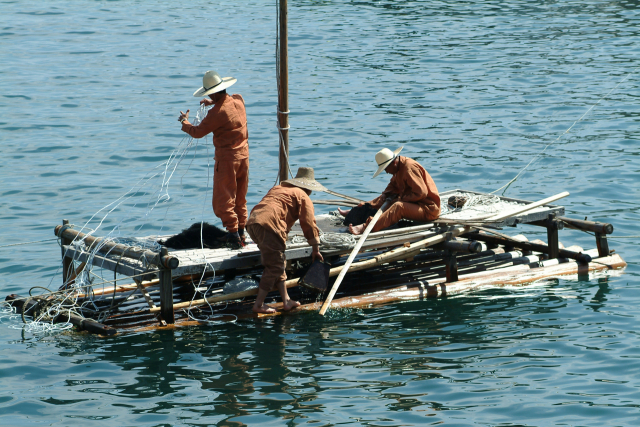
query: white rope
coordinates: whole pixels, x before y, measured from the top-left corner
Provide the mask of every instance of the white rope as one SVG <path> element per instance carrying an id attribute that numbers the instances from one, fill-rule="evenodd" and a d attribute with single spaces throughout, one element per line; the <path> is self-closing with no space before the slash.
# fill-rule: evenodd
<path id="1" fill-rule="evenodd" d="M 161 246 L 152 238 L 123 237 L 120 232 L 121 224 L 142 221 L 137 229 L 142 229 L 144 222 L 156 207 L 171 200 L 169 185 L 180 164 L 190 149 L 198 146 L 198 140 L 185 137 L 170 155 L 168 160 L 153 169 L 163 168 L 162 172 L 154 171 L 139 180 L 125 193 L 117 199 L 97 211 L 79 230 L 88 236 L 92 235 L 101 228 L 108 216 L 134 196 L 151 196 L 151 201 L 147 203 L 144 215 L 122 218 L 100 242 L 92 247 L 88 254 L 85 238 L 72 241 L 70 247 L 75 248 L 77 254 L 86 253 L 85 268 L 74 277 L 72 284 L 66 284 L 67 288 L 60 291 L 48 291 L 45 295 L 53 299 L 48 300 L 49 306 L 39 314 L 37 318 L 29 320 L 25 317 L 26 324 L 20 327 L 33 333 L 55 332 L 73 327 L 70 323 L 53 323 L 53 319 L 73 313 L 83 317 L 82 313 L 98 317 L 98 321 L 103 321 L 111 314 L 111 310 L 128 301 L 139 290 L 135 287 L 129 295 L 123 295 L 121 301 L 114 305 L 115 299 L 112 299 L 112 304 L 106 307 L 95 305 L 100 298 L 115 298 L 115 294 L 105 292 L 107 286 L 116 286 L 119 279 L 114 271 L 114 281 L 108 280 L 93 271 L 98 267 L 102 273 L 105 269 L 96 260 L 96 256 L 110 242 L 122 244 L 139 249 L 147 249 L 157 252 Z M 201 106 L 195 115 L 194 124 L 200 123 L 212 106 Z M 142 190 L 156 177 L 161 177 L 160 187 L 155 191 Z M 216 273 L 203 252 L 205 267 L 203 274 L 196 286 L 201 284 L 208 269 Z M 74 276 L 80 260 L 73 259 L 66 277 Z M 92 283 L 95 276 L 103 280 L 96 285 L 102 284 L 103 292 L 97 293 L 93 291 L 96 284 Z M 103 216 L 93 229 L 87 226 L 103 212 Z M 209 189 L 211 178 L 209 172 L 212 166 L 207 162 L 207 185 Z M 139 259 L 144 268 L 150 268 L 147 259 Z M 105 251 L 100 256 L 106 259 L 111 251 Z M 79 297 L 84 288 L 85 296 L 80 304 Z M 202 215 L 204 218 L 204 206 L 208 204 L 205 196 Z M 0 311 L 0 318 L 7 317 Z M 188 317 L 194 318 L 186 309 Z M 201 234 L 201 249 L 204 249 Z M 139 206 L 137 201 L 132 207 Z M 210 158 L 207 148 L 207 159 Z"/>
<path id="2" fill-rule="evenodd" d="M 557 138 L 546 145 L 542 151 L 532 158 L 530 162 L 512 179 L 508 183 L 494 191 L 489 194 L 496 193 L 501 190 L 506 188 L 520 177 L 531 164 L 540 159 L 549 146 L 556 142 L 563 136 L 566 134 L 592 110 L 602 101 L 605 99 L 613 92 L 624 82 L 640 68 L 639 66 L 629 73 L 612 89 L 605 95 L 601 98 L 594 104 L 577 120 L 566 130 L 561 134 Z"/>
<path id="3" fill-rule="evenodd" d="M 52 238 L 54 239 L 48 239 L 37 241 L 25 242 L 12 244 L 4 245 L 0 246 L 0 248 L 16 246 L 23 245 L 39 243 L 55 241 L 59 239 L 56 238 Z"/>

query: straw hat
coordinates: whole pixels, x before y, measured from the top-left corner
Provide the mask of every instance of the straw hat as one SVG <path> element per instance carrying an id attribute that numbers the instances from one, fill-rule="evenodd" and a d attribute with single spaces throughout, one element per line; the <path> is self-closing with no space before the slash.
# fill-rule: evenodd
<path id="1" fill-rule="evenodd" d="M 215 93 L 219 92 L 231 86 L 236 83 L 237 79 L 232 77 L 227 77 L 221 78 L 217 72 L 213 71 L 206 71 L 203 77 L 203 87 L 194 92 L 193 97 L 201 97 Z"/>
<path id="2" fill-rule="evenodd" d="M 403 147 L 401 147 L 393 152 L 389 149 L 385 148 L 376 153 L 375 158 L 376 162 L 378 165 L 378 170 L 374 173 L 373 178 L 380 174 L 394 159 L 398 157 L 398 154 L 402 151 Z"/>
<path id="3" fill-rule="evenodd" d="M 305 189 L 313 191 L 326 191 L 327 189 L 315 180 L 314 176 L 314 172 L 313 168 L 309 167 L 300 167 L 297 172 L 295 178 L 289 179 L 281 182 L 286 183 Z"/>

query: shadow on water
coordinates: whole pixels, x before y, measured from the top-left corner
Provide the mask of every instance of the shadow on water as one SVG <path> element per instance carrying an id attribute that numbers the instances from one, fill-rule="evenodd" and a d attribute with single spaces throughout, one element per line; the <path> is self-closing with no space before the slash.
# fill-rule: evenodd
<path id="1" fill-rule="evenodd" d="M 212 425 L 249 425 L 284 422 L 293 425 L 343 419 L 349 422 L 379 418 L 381 407 L 393 419 L 410 425 L 451 421 L 467 411 L 506 422 L 515 399 L 553 399 L 561 405 L 553 409 L 550 416 L 564 417 L 576 398 L 571 391 L 577 387 L 586 389 L 579 407 L 592 417 L 605 417 L 608 411 L 600 413 L 586 409 L 596 400 L 607 408 L 616 404 L 604 397 L 615 387 L 617 396 L 634 394 L 632 386 L 597 381 L 606 377 L 607 367 L 618 364 L 621 357 L 606 350 L 620 341 L 626 332 L 608 315 L 610 294 L 620 291 L 620 281 L 604 278 L 597 281 L 549 281 L 528 286 L 490 289 L 465 296 L 403 303 L 367 309 L 330 310 L 325 318 L 313 312 L 272 318 L 121 335 L 107 339 L 69 332 L 41 342 L 22 340 L 33 352 L 42 352 L 43 345 L 58 349 L 54 352 L 47 350 L 41 368 L 22 368 L 31 378 L 41 377 L 55 385 L 51 394 L 44 389 L 36 402 L 9 409 L 23 416 L 34 410 L 44 413 L 58 406 L 71 418 L 93 419 L 80 407 L 104 396 L 113 422 L 123 416 L 135 416 L 140 425 L 175 425 L 176 413 L 184 425 L 200 425 L 201 419 Z M 621 368 L 627 376 L 640 371 L 640 364 L 628 358 Z M 538 421 L 538 411 L 524 404 L 520 419 Z M 616 415 L 625 418 L 630 407 Z M 594 360 L 598 360 L 599 368 L 594 370 Z"/>
<path id="2" fill-rule="evenodd" d="M 350 405 L 349 400 L 379 401 L 391 410 L 401 411 L 426 407 L 441 410 L 452 409 L 441 394 L 452 383 L 471 383 L 490 373 L 472 368 L 477 362 L 534 338 L 538 339 L 562 329 L 561 325 L 544 325 L 566 307 L 567 300 L 554 292 L 553 285 L 528 291 L 524 288 L 495 290 L 468 297 L 414 302 L 363 310 L 331 310 L 327 319 L 315 313 L 285 316 L 272 319 L 122 335 L 112 339 L 103 340 L 72 334 L 57 343 L 60 355 L 73 358 L 78 364 L 107 362 L 113 377 L 110 387 L 94 391 L 125 397 L 132 400 L 160 398 L 154 407 L 147 409 L 150 413 L 160 413 L 177 408 L 187 409 L 207 417 L 276 416 L 317 413 Z M 195 405 L 172 397 L 203 392 L 207 395 Z M 601 307 L 606 301 L 606 282 L 591 301 L 598 299 Z M 435 381 L 439 384 L 440 393 L 433 396 L 429 386 Z M 67 392 L 76 391 L 81 383 L 69 381 Z M 517 357 L 523 357 L 527 350 L 521 348 Z M 403 388 L 414 389 L 407 394 Z"/>

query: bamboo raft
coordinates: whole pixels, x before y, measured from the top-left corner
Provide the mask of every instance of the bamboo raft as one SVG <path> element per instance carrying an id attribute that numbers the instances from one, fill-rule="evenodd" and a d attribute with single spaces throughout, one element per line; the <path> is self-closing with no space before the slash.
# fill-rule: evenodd
<path id="1" fill-rule="evenodd" d="M 494 215 L 478 220 L 465 219 L 454 213 L 428 224 L 407 223 L 405 227 L 371 233 L 364 242 L 331 304 L 331 308 L 366 307 L 403 301 L 445 297 L 493 286 L 521 285 L 568 275 L 583 277 L 595 272 L 615 272 L 627 266 L 622 258 L 609 249 L 607 235 L 613 232 L 612 224 L 564 218 L 564 207 L 541 202 L 533 208 L 533 202 L 501 197 L 514 206 L 516 214 Z M 243 249 L 205 249 L 175 250 L 164 247 L 155 251 L 118 243 L 73 229 L 66 220 L 54 229 L 62 244 L 63 284 L 58 292 L 35 297 L 7 296 L 6 300 L 26 315 L 42 312 L 58 294 L 73 300 L 75 309 L 59 313 L 52 318 L 52 322 L 71 322 L 79 329 L 110 336 L 121 330 L 142 330 L 199 324 L 213 320 L 222 321 L 270 316 L 283 314 L 278 291 L 270 293 L 267 302 L 273 297 L 279 302 L 269 303 L 278 311 L 274 314 L 256 314 L 251 311 L 257 289 L 227 292 L 226 286 L 241 281 L 257 282 L 262 271 L 258 247 L 251 242 Z M 311 247 L 305 243 L 295 243 L 295 236 L 301 235 L 294 226 L 286 249 L 288 280 L 286 285 L 292 298 L 301 302 L 301 306 L 286 313 L 290 314 L 321 309 L 325 297 L 298 284 L 310 262 Z M 595 234 L 596 248 L 587 250 L 577 246 L 563 247 L 557 232 L 565 227 Z M 523 234 L 511 237 L 497 231 L 503 227 L 515 227 L 520 224 L 527 224 L 546 228 L 547 241 L 529 241 Z M 351 248 L 321 247 L 323 255 L 331 264 L 331 281 L 340 273 Z M 73 286 L 87 265 L 112 273 L 114 279 L 79 287 Z M 316 219 L 321 230 L 338 234 L 347 232 L 334 215 L 319 215 Z M 443 200 L 461 189 L 441 194 Z"/>

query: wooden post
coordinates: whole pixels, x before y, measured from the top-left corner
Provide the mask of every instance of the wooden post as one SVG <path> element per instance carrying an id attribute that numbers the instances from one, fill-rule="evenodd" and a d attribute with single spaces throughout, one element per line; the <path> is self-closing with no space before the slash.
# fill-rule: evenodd
<path id="1" fill-rule="evenodd" d="M 552 260 L 559 257 L 559 243 L 558 230 L 560 227 L 558 222 L 555 218 L 556 214 L 549 214 L 546 222 L 547 234 L 549 252 L 549 256 Z"/>
<path id="2" fill-rule="evenodd" d="M 279 146 L 279 177 L 280 183 L 288 178 L 288 167 L 289 145 L 288 136 L 289 126 L 288 113 L 289 115 L 288 98 L 288 46 L 287 23 L 287 0 L 280 0 L 279 19 L 279 49 L 277 69 L 278 77 L 278 108 Z"/>
<path id="3" fill-rule="evenodd" d="M 69 257 L 66 256 L 66 250 L 64 246 L 68 245 L 72 242 L 67 238 L 61 236 L 62 249 L 61 247 L 62 259 L 62 272 L 63 286 L 67 284 L 67 281 L 75 272 L 73 268 L 73 260 Z M 64 228 L 69 225 L 69 220 L 63 219 L 62 223 Z"/>
<path id="4" fill-rule="evenodd" d="M 445 252 L 445 265 L 446 283 L 449 283 L 458 281 L 458 269 L 456 255 L 456 251 L 448 248 Z M 451 231 L 445 234 L 446 243 L 452 241 L 453 237 Z"/>
<path id="5" fill-rule="evenodd" d="M 454 251 L 447 250 L 445 255 L 446 269 L 446 283 L 449 283 L 458 281 L 458 269 L 456 256 L 456 252 Z"/>
<path id="6" fill-rule="evenodd" d="M 159 268 L 160 295 L 161 299 L 161 307 L 160 309 L 161 315 L 164 321 L 170 324 L 176 323 L 175 322 L 173 307 L 173 284 L 171 272 L 172 272 L 171 268 L 165 266 L 164 263 L 160 263 Z M 160 253 L 161 258 L 166 258 L 168 255 L 168 251 L 166 247 L 162 247 Z"/>
<path id="7" fill-rule="evenodd" d="M 606 234 L 596 232 L 595 234 L 596 238 L 596 243 L 598 251 L 599 257 L 604 257 L 609 256 L 610 252 L 610 251 Z"/>

